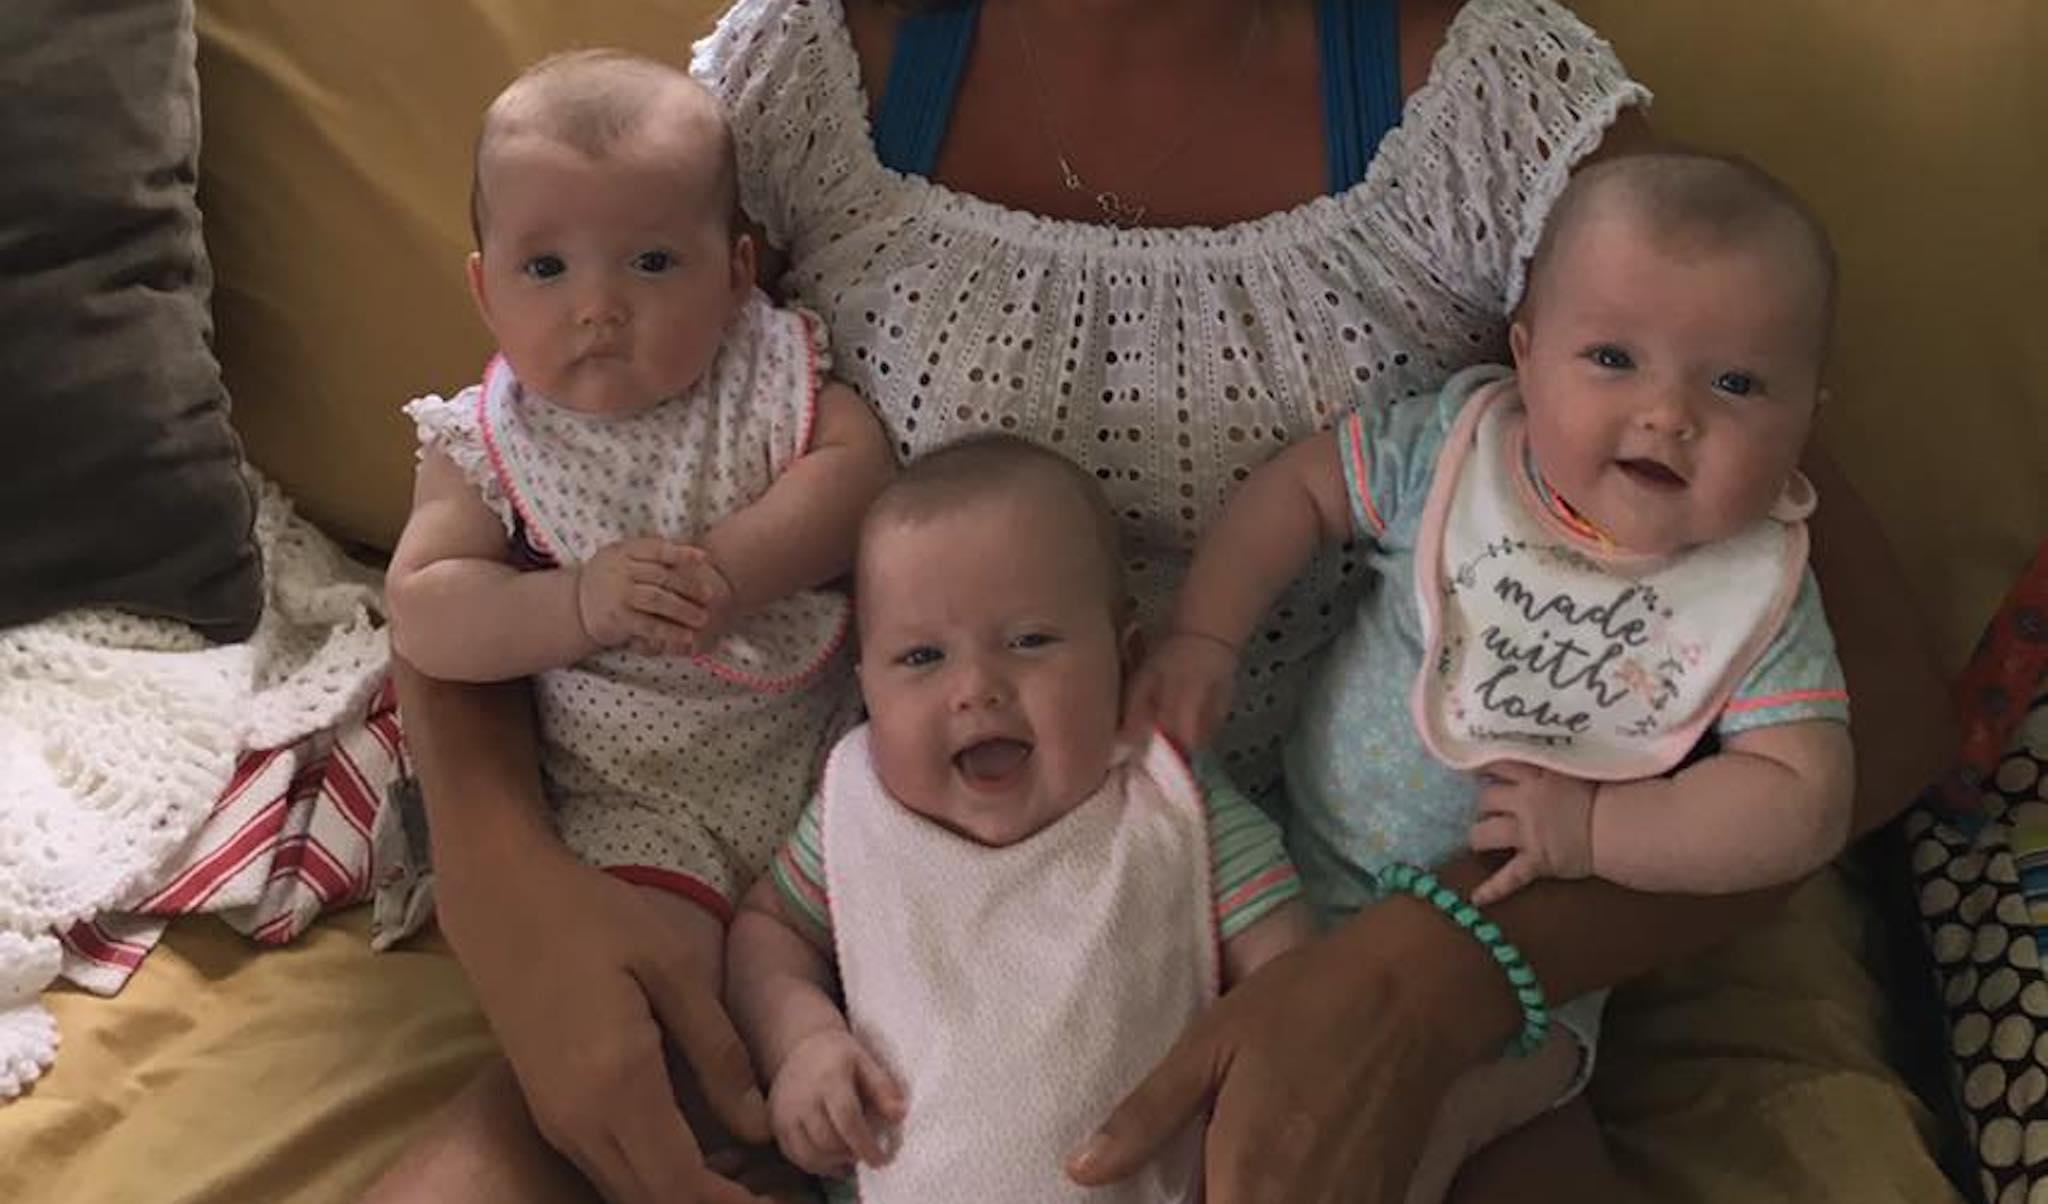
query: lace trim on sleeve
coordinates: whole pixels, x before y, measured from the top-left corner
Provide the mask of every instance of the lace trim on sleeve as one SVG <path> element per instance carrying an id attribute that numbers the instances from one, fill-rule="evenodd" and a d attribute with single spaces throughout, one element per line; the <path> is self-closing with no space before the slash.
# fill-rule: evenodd
<path id="1" fill-rule="evenodd" d="M 421 454 L 430 448 L 447 457 L 460 470 L 487 507 L 499 518 L 509 536 L 515 530 L 517 515 L 501 487 L 499 476 L 492 466 L 476 419 L 480 386 L 471 386 L 449 399 L 429 394 L 408 403 L 403 410 L 414 421 Z"/>

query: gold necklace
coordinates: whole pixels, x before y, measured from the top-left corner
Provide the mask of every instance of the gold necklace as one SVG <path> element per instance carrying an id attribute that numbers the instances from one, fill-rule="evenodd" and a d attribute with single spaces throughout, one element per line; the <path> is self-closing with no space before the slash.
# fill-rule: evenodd
<path id="1" fill-rule="evenodd" d="M 1121 228 L 1137 227 L 1149 210 L 1144 203 L 1109 189 L 1094 187 L 1077 172 L 1053 128 L 1035 47 L 1023 7 L 1015 6 L 1019 39 L 1033 93 L 1034 106 L 1040 129 L 1057 162 L 1063 186 L 1070 192 L 1090 196 L 1109 225 Z M 1192 121 L 1181 136 L 1131 177 L 1132 187 L 1142 185 L 1194 141 L 1202 126 Z M 1248 5 L 1250 12 L 1232 69 L 1222 82 L 1233 82 L 1245 69 L 1260 21 L 1263 5 L 1256 0 Z"/>

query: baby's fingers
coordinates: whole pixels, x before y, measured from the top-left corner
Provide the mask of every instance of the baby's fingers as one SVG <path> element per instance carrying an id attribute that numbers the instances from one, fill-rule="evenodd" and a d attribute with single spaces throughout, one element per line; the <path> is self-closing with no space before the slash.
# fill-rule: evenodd
<path id="1" fill-rule="evenodd" d="M 640 583 L 632 586 L 627 596 L 628 606 L 636 612 L 688 628 L 696 628 L 703 624 L 707 616 L 705 608 L 663 586 Z"/>
<path id="2" fill-rule="evenodd" d="M 783 1145 L 783 1153 L 802 1170 L 816 1176 L 833 1177 L 845 1173 L 851 1161 L 850 1154 L 838 1136 L 829 1117 L 821 1109 L 807 1112 L 791 1126 L 793 1131 Z"/>
<path id="3" fill-rule="evenodd" d="M 825 1103 L 829 1121 L 842 1147 L 862 1163 L 871 1166 L 880 1166 L 888 1160 L 889 1152 L 869 1123 L 858 1094 L 850 1089 L 831 1093 Z"/>
<path id="4" fill-rule="evenodd" d="M 1522 849 L 1526 843 L 1519 818 L 1512 813 L 1497 812 L 1483 815 L 1472 825 L 1469 835 L 1470 848 L 1476 852 L 1512 851 Z"/>
<path id="5" fill-rule="evenodd" d="M 633 649 L 647 655 L 661 656 L 690 655 L 696 651 L 695 632 L 669 621 L 638 613 L 629 613 L 626 621 Z"/>
<path id="6" fill-rule="evenodd" d="M 1524 851 L 1516 854 L 1472 893 L 1471 900 L 1475 906 L 1485 907 L 1506 898 L 1534 881 L 1538 874 L 1538 865 L 1534 854 Z"/>

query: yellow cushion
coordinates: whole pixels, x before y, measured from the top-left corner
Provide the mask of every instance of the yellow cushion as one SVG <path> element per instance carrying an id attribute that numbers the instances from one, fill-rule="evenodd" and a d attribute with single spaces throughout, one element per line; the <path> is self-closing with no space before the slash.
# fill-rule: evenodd
<path id="1" fill-rule="evenodd" d="M 471 150 L 481 109 L 522 67 L 555 50 L 581 45 L 620 45 L 685 64 L 690 41 L 710 25 L 718 0 L 613 0 L 600 4 L 566 4 L 551 0 L 355 0 L 338 6 L 278 0 L 207 0 L 199 6 L 203 133 L 201 204 L 216 272 L 217 346 L 250 459 L 279 481 L 309 517 L 340 537 L 388 549 L 409 506 L 415 439 L 398 406 L 424 392 L 452 392 L 476 379 L 491 346 L 467 296 L 462 261 L 472 247 L 466 216 Z"/>
<path id="2" fill-rule="evenodd" d="M 1574 8 L 1611 39 L 1634 72 L 1659 94 L 1651 118 L 1661 134 L 1746 153 L 1793 184 L 1821 212 L 1838 244 L 1845 276 L 1832 405 L 1823 417 L 1823 438 L 1877 509 L 1908 568 L 1918 602 L 1936 624 L 1947 664 L 1958 668 L 2000 596 L 2048 530 L 2048 345 L 2041 335 L 2048 310 L 2048 152 L 2048 21 L 2038 0 L 1997 0 L 1939 7 L 1916 0 L 1864 0 L 1860 3 L 1578 0 Z"/>

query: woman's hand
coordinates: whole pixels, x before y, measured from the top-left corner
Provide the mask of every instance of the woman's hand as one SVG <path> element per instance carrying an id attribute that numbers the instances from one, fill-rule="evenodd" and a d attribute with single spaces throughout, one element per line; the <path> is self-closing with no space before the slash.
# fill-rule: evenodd
<path id="1" fill-rule="evenodd" d="M 1370 908 L 1342 928 L 1271 962 L 1199 1019 L 1161 1064 L 1068 1164 L 1073 1179 L 1091 1185 L 1113 1182 L 1136 1171 L 1170 1138 L 1212 1107 L 1204 1148 L 1209 1204 L 1398 1204 L 1446 1091 L 1461 1074 L 1502 1045 L 1516 1018 L 1513 1005 L 1490 958 L 1425 904 L 1398 898 Z"/>
<path id="2" fill-rule="evenodd" d="M 615 1204 L 747 1204 L 761 1199 L 706 1168 L 698 1141 L 680 1110 L 664 1056 L 663 1033 L 681 1049 L 715 1112 L 744 1141 L 768 1140 L 766 1112 L 747 1055 L 718 1000 L 718 948 L 647 892 L 586 865 L 557 844 L 529 843 L 513 868 L 500 859 L 488 868 L 442 857 L 437 884 L 441 921 L 513 1068 L 538 1130 Z"/>

